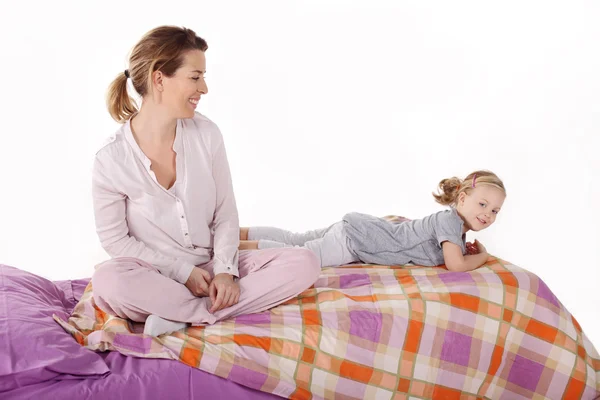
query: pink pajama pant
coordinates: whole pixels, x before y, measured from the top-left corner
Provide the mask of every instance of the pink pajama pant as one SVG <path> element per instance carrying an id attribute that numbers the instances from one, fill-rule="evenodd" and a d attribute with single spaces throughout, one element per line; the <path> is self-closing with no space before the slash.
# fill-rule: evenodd
<path id="1" fill-rule="evenodd" d="M 296 296 L 314 283 L 321 272 L 319 260 L 312 251 L 302 248 L 272 248 L 261 250 L 243 250 L 239 252 L 240 294 L 239 302 L 231 307 L 220 310 L 213 314 L 209 313 L 211 302 L 209 297 L 196 297 L 182 284 L 160 274 L 155 267 L 139 259 L 127 257 L 115 258 L 97 265 L 92 280 L 94 300 L 98 306 L 107 313 L 138 322 L 144 322 L 151 313 L 165 319 L 197 325 L 211 324 L 232 317 L 264 311 Z M 213 259 L 207 263 L 198 266 L 213 274 Z"/>

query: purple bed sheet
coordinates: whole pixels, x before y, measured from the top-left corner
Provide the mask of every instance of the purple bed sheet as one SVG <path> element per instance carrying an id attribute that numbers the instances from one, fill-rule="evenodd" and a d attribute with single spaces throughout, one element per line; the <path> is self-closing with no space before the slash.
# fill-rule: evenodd
<path id="1" fill-rule="evenodd" d="M 4 400 L 25 399 L 142 399 L 146 400 L 161 399 L 243 399 L 259 400 L 280 398 L 276 396 L 248 388 L 198 369 L 192 368 L 178 361 L 162 359 L 145 359 L 126 356 L 116 352 L 98 353 L 103 359 L 111 373 L 90 377 L 74 377 L 64 378 L 59 375 L 43 381 L 0 392 L 0 398 Z M 89 279 L 52 282 L 64 295 L 62 301 L 65 306 L 65 312 L 70 314 L 84 291 Z M 31 338 L 23 337 L 22 346 L 26 348 Z M 43 318 L 53 318 L 44 314 Z M 41 362 L 44 356 L 40 354 Z M 65 335 L 70 335 L 63 331 Z"/>

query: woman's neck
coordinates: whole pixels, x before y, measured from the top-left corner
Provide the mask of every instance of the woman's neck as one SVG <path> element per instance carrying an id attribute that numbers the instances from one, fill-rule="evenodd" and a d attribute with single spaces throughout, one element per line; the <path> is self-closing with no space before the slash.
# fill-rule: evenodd
<path id="1" fill-rule="evenodd" d="M 177 119 L 167 116 L 164 111 L 149 104 L 143 104 L 139 112 L 132 117 L 131 123 L 131 129 L 135 137 L 139 144 L 143 143 L 155 146 L 165 145 L 169 145 L 173 143 L 176 131 Z"/>

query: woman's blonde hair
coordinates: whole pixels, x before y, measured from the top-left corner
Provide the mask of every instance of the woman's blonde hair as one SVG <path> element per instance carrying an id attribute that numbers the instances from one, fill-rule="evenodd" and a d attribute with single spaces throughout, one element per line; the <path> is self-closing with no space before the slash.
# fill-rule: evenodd
<path id="1" fill-rule="evenodd" d="M 455 206 L 461 192 L 468 194 L 477 186 L 483 184 L 493 186 L 501 190 L 506 194 L 506 190 L 503 183 L 497 175 L 490 171 L 480 170 L 471 173 L 463 180 L 457 177 L 453 177 L 441 180 L 438 186 L 438 193 L 432 193 L 437 203 L 445 205 Z"/>
<path id="2" fill-rule="evenodd" d="M 122 123 L 130 119 L 138 110 L 134 101 L 127 92 L 127 78 L 131 78 L 133 88 L 142 98 L 151 92 L 153 72 L 159 70 L 168 77 L 173 76 L 177 70 L 182 65 L 184 56 L 187 51 L 194 50 L 206 51 L 208 46 L 205 40 L 197 36 L 193 30 L 174 26 L 160 26 L 146 33 L 133 49 L 129 59 L 129 68 L 117 76 L 109 86 L 106 100 L 108 110 L 112 118 L 118 122 Z"/>

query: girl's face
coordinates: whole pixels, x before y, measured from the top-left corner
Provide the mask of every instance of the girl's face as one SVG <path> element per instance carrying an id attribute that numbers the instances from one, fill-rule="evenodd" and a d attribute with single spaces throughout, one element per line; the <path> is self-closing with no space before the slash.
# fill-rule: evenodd
<path id="1" fill-rule="evenodd" d="M 185 54 L 182 66 L 178 69 L 172 77 L 167 77 L 163 75 L 160 82 L 162 86 L 160 95 L 161 103 L 169 109 L 169 114 L 174 118 L 182 119 L 185 118 L 193 118 L 195 110 L 202 95 L 207 94 L 208 90 L 205 80 L 206 64 L 205 53 L 199 50 L 191 50 Z"/>
<path id="2" fill-rule="evenodd" d="M 463 192 L 459 195 L 456 208 L 459 214 L 463 218 L 466 228 L 475 231 L 480 231 L 487 228 L 493 224 L 504 202 L 506 196 L 504 192 L 496 187 L 484 184 L 481 184 L 468 194 Z"/>

